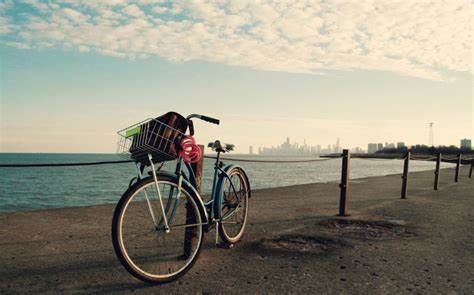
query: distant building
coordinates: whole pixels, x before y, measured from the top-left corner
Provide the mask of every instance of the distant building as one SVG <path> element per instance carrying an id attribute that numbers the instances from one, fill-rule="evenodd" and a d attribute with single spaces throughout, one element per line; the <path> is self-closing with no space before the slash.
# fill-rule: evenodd
<path id="1" fill-rule="evenodd" d="M 404 142 L 397 142 L 397 148 L 400 149 L 407 147 L 406 146 Z"/>
<path id="2" fill-rule="evenodd" d="M 472 141 L 470 139 L 464 138 L 465 139 L 461 139 L 460 144 L 460 148 L 462 149 L 471 150 L 472 148 Z"/>
<path id="3" fill-rule="evenodd" d="M 361 154 L 366 152 L 361 148 L 359 147 L 354 147 L 356 148 L 352 148 L 351 151 L 352 153 Z"/>
<path id="4" fill-rule="evenodd" d="M 368 146 L 368 153 L 371 154 L 372 154 L 378 151 L 378 145 L 375 143 L 369 143 Z"/>
<path id="5" fill-rule="evenodd" d="M 341 152 L 340 145 L 340 138 L 337 138 L 336 145 L 334 147 L 334 152 L 337 153 Z"/>
<path id="6" fill-rule="evenodd" d="M 253 146 L 249 146 L 249 154 L 252 155 L 253 155 Z"/>
<path id="7" fill-rule="evenodd" d="M 382 143 L 378 143 L 377 148 L 378 151 L 384 150 L 382 149 L 384 148 Z"/>

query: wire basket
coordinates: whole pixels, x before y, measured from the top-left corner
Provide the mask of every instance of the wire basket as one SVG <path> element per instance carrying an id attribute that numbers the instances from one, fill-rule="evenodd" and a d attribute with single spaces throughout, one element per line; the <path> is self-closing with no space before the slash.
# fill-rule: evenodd
<path id="1" fill-rule="evenodd" d="M 187 128 L 187 124 L 179 118 L 171 121 L 173 122 L 166 121 L 172 125 L 165 124 L 161 119 L 169 114 L 155 119 L 149 119 L 138 123 L 117 132 L 119 136 L 117 154 L 124 157 L 132 159 L 145 165 L 150 165 L 148 154 L 152 154 L 153 162 L 161 162 L 170 161 L 178 158 L 179 150 L 179 143 L 185 134 Z"/>

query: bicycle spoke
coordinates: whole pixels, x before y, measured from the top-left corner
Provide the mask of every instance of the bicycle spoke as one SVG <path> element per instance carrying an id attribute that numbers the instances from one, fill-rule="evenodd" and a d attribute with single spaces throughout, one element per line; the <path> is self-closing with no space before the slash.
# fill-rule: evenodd
<path id="1" fill-rule="evenodd" d="M 241 222 L 237 222 L 227 221 L 221 221 L 221 223 L 226 224 L 243 224 Z"/>
<path id="2" fill-rule="evenodd" d="M 148 195 L 146 188 L 144 190 L 145 197 L 149 211 L 150 214 L 155 228 L 159 227 L 158 226 L 154 212 L 154 211 L 149 198 Z"/>

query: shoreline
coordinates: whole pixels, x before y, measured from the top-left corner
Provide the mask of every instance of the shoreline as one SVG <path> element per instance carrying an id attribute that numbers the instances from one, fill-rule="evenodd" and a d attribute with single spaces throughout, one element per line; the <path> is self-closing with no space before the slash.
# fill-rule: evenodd
<path id="1" fill-rule="evenodd" d="M 50 292 L 83 293 L 129 293 L 135 291 L 152 294 L 158 292 L 177 294 L 202 292 L 207 293 L 308 293 L 363 294 L 368 292 L 389 293 L 417 293 L 448 292 L 469 293 L 474 292 L 474 259 L 471 259 L 474 246 L 474 220 L 472 216 L 474 180 L 467 178 L 468 167 L 461 167 L 460 183 L 453 183 L 454 171 L 446 171 L 440 180 L 440 191 L 432 191 L 432 171 L 410 173 L 407 200 L 400 200 L 401 174 L 366 178 L 351 183 L 349 202 L 350 217 L 342 219 L 346 222 L 376 222 L 365 232 L 341 231 L 340 226 L 332 226 L 338 210 L 339 190 L 337 182 L 308 184 L 257 190 L 250 200 L 249 223 L 242 241 L 231 249 L 216 248 L 213 243 L 214 230 L 206 235 L 201 255 L 194 267 L 179 280 L 162 286 L 152 286 L 136 280 L 127 273 L 115 257 L 110 239 L 110 226 L 114 204 L 82 207 L 75 207 L 0 214 L 1 234 L 0 264 L 4 267 L 0 271 L 0 293 Z M 385 222 L 383 228 L 393 228 L 392 232 L 377 232 Z M 298 245 L 308 242 L 316 243 L 300 249 Z"/>

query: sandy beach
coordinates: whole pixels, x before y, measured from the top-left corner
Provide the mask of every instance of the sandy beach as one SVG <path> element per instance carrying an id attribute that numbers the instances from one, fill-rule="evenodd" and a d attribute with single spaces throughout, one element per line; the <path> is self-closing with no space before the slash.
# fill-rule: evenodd
<path id="1" fill-rule="evenodd" d="M 190 272 L 176 282 L 160 286 L 152 286 L 134 279 L 119 263 L 113 251 L 110 234 L 110 225 L 114 206 L 110 205 L 0 214 L 0 229 L 0 293 L 57 293 L 126 293 L 130 292 L 157 293 L 307 293 L 312 292 L 337 294 L 398 293 L 453 293 L 474 294 L 474 179 L 467 178 L 469 167 L 463 165 L 459 184 L 453 182 L 454 169 L 443 169 L 441 173 L 440 191 L 432 191 L 433 171 L 410 173 L 407 200 L 400 200 L 400 175 L 351 180 L 349 206 L 351 217 L 337 219 L 339 191 L 337 183 L 320 183 L 255 191 L 250 202 L 250 219 L 243 241 L 231 249 L 216 248 L 213 243 L 214 231 L 208 233 L 199 259 Z"/>

